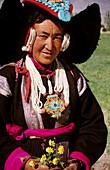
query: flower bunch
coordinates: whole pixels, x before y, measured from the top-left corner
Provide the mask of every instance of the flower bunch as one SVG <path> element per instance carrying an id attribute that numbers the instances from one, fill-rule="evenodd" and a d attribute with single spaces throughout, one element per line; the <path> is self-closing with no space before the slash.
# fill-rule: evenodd
<path id="1" fill-rule="evenodd" d="M 43 154 L 40 160 L 40 162 L 42 165 L 46 165 L 45 164 L 49 166 L 61 166 L 61 168 L 64 164 L 61 159 L 63 155 L 64 151 L 64 149 L 63 145 L 58 146 L 57 150 L 56 147 L 56 145 L 54 141 L 55 140 L 49 140 L 49 145 L 46 149 L 46 154 Z"/>
<path id="2" fill-rule="evenodd" d="M 49 146 L 45 148 L 45 154 L 42 155 L 41 158 L 33 156 L 29 157 L 21 158 L 21 161 L 24 162 L 26 158 L 32 158 L 37 159 L 37 162 L 32 160 L 33 161 L 30 161 L 29 165 L 32 167 L 34 167 L 36 163 L 40 163 L 42 167 L 45 165 L 50 166 L 48 167 L 53 167 L 58 166 L 62 168 L 64 165 L 63 160 L 62 162 L 62 157 L 64 152 L 64 148 L 63 145 L 59 145 L 57 149 L 56 146 L 56 145 L 55 141 L 50 139 L 49 142 Z M 44 143 L 42 144 L 41 145 L 44 151 L 44 149 L 45 143 L 44 145 Z"/>

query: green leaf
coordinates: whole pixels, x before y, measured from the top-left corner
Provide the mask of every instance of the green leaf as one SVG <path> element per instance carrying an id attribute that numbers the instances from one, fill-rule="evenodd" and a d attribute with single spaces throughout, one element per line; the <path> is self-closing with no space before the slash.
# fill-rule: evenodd
<path id="1" fill-rule="evenodd" d="M 24 162 L 25 162 L 26 157 L 27 158 L 31 158 L 28 156 L 24 157 L 25 158 L 21 157 L 20 158 L 23 163 Z"/>
<path id="2" fill-rule="evenodd" d="M 25 160 L 24 158 L 20 158 L 23 163 Z"/>

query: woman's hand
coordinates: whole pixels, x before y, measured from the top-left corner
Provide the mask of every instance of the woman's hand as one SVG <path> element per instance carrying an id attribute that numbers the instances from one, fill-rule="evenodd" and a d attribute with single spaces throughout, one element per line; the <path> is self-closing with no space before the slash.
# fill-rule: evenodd
<path id="1" fill-rule="evenodd" d="M 71 163 L 69 166 L 64 169 L 65 170 L 80 170 L 81 169 L 79 163 Z"/>
<path id="2" fill-rule="evenodd" d="M 41 168 L 41 164 L 37 162 L 39 161 L 36 159 L 34 159 L 30 158 L 26 163 L 24 169 L 25 170 L 36 170 L 37 169 L 38 170 L 40 167 L 40 170 L 49 170 L 49 167 L 45 165 L 42 167 Z M 34 164 L 32 164 L 34 165 L 30 164 L 30 162 L 33 163 L 31 162 L 32 160 Z"/>
<path id="3" fill-rule="evenodd" d="M 71 159 L 67 161 L 67 165 L 65 169 L 63 170 L 81 170 L 81 165 L 79 161 L 77 160 Z"/>
<path id="4" fill-rule="evenodd" d="M 39 164 L 37 159 L 34 159 L 30 158 L 26 163 L 24 169 L 25 170 L 37 170 L 35 169 L 40 170 L 38 169 L 43 170 L 49 170 L 49 167 L 46 165 L 45 165 L 42 167 L 40 163 Z M 81 170 L 81 165 L 79 162 L 75 162 L 75 163 L 71 161 L 73 160 L 70 160 L 68 161 L 68 165 L 65 169 L 64 167 L 64 170 Z"/>

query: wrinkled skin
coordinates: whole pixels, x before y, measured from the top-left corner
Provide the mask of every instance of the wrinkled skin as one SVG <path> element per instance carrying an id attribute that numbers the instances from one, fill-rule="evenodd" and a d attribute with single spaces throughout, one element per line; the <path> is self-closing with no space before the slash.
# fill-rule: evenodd
<path id="1" fill-rule="evenodd" d="M 58 55 L 60 51 L 62 43 L 63 37 L 64 32 L 63 29 L 59 23 L 55 24 L 55 23 L 48 19 L 46 19 L 41 23 L 37 23 L 34 25 L 36 32 L 37 35 L 34 43 L 32 49 L 32 55 L 34 59 L 35 60 L 42 65 L 48 65 L 52 63 L 53 61 Z"/>

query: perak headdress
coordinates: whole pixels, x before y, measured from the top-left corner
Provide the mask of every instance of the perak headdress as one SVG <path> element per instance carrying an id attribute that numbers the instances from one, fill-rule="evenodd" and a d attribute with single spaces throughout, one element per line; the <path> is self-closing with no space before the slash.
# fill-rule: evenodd
<path id="1" fill-rule="evenodd" d="M 65 0 L 25 0 L 21 3 L 25 3 L 25 2 L 34 4 L 39 7 L 47 11 L 56 17 L 65 22 L 67 22 L 71 20 L 71 17 L 73 6 L 69 1 Z"/>
<path id="2" fill-rule="evenodd" d="M 35 8 L 35 9 L 41 12 L 43 11 L 48 13 L 55 18 L 64 23 L 66 23 L 65 26 L 67 31 L 70 36 L 67 39 L 70 44 L 63 43 L 66 44 L 65 52 L 62 47 L 63 54 L 61 51 L 59 57 L 64 59 L 66 62 L 71 63 L 82 63 L 86 61 L 93 53 L 97 46 L 100 35 L 101 20 L 100 11 L 99 5 L 95 3 L 90 6 L 89 6 L 78 14 L 72 17 L 71 16 L 73 7 L 71 3 L 66 0 L 67 1 L 57 0 L 50 0 L 52 1 L 44 0 L 25 0 L 23 1 L 24 7 L 22 7 L 21 3 L 16 0 L 17 1 L 13 0 L 11 2 L 8 0 L 7 1 L 3 3 L 0 13 L 1 15 L 1 20 L 2 26 L 0 27 L 1 31 L 1 41 L 6 43 L 5 39 L 8 39 L 8 47 L 6 47 L 10 50 L 5 50 L 5 45 L 6 44 L 2 43 L 1 48 L 2 49 L 5 56 L 5 60 L 4 61 L 2 57 L 1 59 L 1 63 L 0 64 L 4 64 L 7 62 L 11 61 L 15 61 L 21 58 L 24 52 L 20 51 L 18 52 L 20 53 L 13 52 L 12 44 L 15 46 L 19 45 L 20 50 L 24 43 L 23 36 L 24 34 L 21 34 L 21 39 L 18 39 L 17 35 L 20 35 L 21 31 L 21 30 L 25 29 L 27 31 L 32 25 L 29 25 L 24 28 L 24 24 L 25 20 L 24 19 L 27 14 L 25 10 L 26 5 L 30 13 L 28 16 L 29 19 L 32 12 L 33 14 L 33 8 L 31 11 L 31 8 L 32 4 Z M 10 33 L 6 33 L 6 28 L 9 23 L 10 27 Z M 35 19 L 38 19 L 33 17 L 33 24 L 37 20 Z M 3 12 L 6 8 L 7 13 L 3 13 Z M 22 26 L 22 29 L 20 30 L 20 26 Z M 17 37 L 17 39 L 15 42 L 15 37 Z M 13 35 L 13 32 L 15 32 L 15 35 Z M 26 36 L 27 33 L 25 33 L 25 36 Z M 16 20 L 15 17 L 12 16 L 16 16 Z M 10 35 L 12 35 L 11 37 L 10 39 Z"/>
<path id="3" fill-rule="evenodd" d="M 25 0 L 21 3 L 26 4 L 24 3 L 33 4 L 38 7 L 38 11 L 42 9 L 45 11 L 46 11 L 54 16 L 59 20 L 63 22 L 69 22 L 71 19 L 71 17 L 73 6 L 69 1 L 65 0 L 64 1 L 62 0 Z M 28 40 L 26 35 L 26 39 L 25 44 L 22 48 L 23 51 L 27 51 L 28 53 L 30 51 L 30 47 L 33 45 L 36 35 L 35 28 L 34 30 L 34 25 L 30 28 L 29 28 L 28 32 L 27 36 L 28 34 Z M 64 39 L 62 43 L 61 50 L 63 52 L 67 49 L 70 43 L 70 38 L 69 34 L 66 33 L 64 36 Z M 39 15 L 38 17 L 35 22 L 39 19 Z"/>

